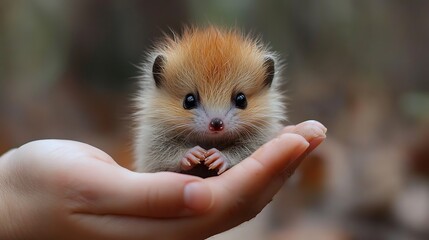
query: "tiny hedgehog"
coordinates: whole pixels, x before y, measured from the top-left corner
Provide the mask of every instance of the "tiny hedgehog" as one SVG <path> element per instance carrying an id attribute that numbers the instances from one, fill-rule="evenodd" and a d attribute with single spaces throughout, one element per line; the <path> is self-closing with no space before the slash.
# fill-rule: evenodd
<path id="1" fill-rule="evenodd" d="M 137 129 L 134 146 L 137 172 L 148 172 L 169 171 L 187 173 L 204 177 L 220 174 L 249 156 L 260 146 L 271 139 L 281 130 L 285 116 L 284 102 L 279 88 L 281 65 L 276 55 L 257 40 L 243 34 L 239 30 L 223 29 L 211 26 L 206 28 L 186 28 L 181 36 L 165 37 L 148 55 L 147 59 L 141 68 L 142 74 L 139 80 L 140 88 L 136 100 L 137 111 L 136 116 Z"/>

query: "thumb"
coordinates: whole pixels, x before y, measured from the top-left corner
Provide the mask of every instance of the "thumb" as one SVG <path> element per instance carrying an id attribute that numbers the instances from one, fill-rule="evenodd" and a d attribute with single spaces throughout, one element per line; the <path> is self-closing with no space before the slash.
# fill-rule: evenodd
<path id="1" fill-rule="evenodd" d="M 126 215 L 142 217 L 164 218 L 188 216 L 202 213 L 209 209 L 212 203 L 212 193 L 208 185 L 204 183 L 202 179 L 195 177 L 170 172 L 148 173 L 136 173 L 120 167 L 104 164 L 104 166 L 96 166 L 96 172 L 79 173 L 80 179 L 79 183 L 72 186 L 78 194 L 79 204 L 75 211 L 79 213 L 119 215 Z M 95 163 L 100 165 L 101 161 Z"/>

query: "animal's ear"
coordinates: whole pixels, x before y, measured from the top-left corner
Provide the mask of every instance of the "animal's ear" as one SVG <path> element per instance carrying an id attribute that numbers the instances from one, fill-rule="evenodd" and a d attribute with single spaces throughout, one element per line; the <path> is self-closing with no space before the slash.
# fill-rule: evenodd
<path id="1" fill-rule="evenodd" d="M 264 86 L 266 86 L 270 87 L 273 81 L 275 72 L 275 64 L 274 59 L 268 56 L 264 58 L 264 63 L 263 65 L 266 71 L 264 82 Z"/>
<path id="2" fill-rule="evenodd" d="M 155 58 L 152 69 L 152 73 L 155 83 L 158 88 L 160 87 L 163 79 L 163 72 L 165 61 L 165 59 L 163 55 L 159 55 Z"/>

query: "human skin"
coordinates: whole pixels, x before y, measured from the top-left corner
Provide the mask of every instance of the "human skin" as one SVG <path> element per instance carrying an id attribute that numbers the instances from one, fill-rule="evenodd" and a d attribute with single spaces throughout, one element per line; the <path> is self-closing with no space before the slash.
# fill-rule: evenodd
<path id="1" fill-rule="evenodd" d="M 101 150 L 83 143 L 65 140 L 41 140 L 28 143 L 16 149 L 11 150 L 0 157 L 0 239 L 203 239 L 234 227 L 256 216 L 270 201 L 306 155 L 321 143 L 325 138 L 326 128 L 316 121 L 308 121 L 297 125 L 285 127 L 278 136 L 264 145 L 243 161 L 219 176 L 205 179 L 173 172 L 145 173 L 137 173 L 121 167 L 109 156 Z"/>

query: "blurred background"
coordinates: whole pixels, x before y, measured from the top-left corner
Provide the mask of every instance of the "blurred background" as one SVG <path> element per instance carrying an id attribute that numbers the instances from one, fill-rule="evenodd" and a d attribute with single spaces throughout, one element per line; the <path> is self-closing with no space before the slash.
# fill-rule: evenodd
<path id="1" fill-rule="evenodd" d="M 130 167 L 132 162 L 132 97 L 136 92 L 137 65 L 142 61 L 145 52 L 162 36 L 162 32 L 180 31 L 183 25 L 192 24 L 203 26 L 209 23 L 224 26 L 235 26 L 258 35 L 287 61 L 285 74 L 290 125 L 309 119 L 317 119 L 328 127 L 328 139 L 305 163 L 276 197 L 274 202 L 254 220 L 213 239 L 429 239 L 429 1 L 394 1 L 348 0 L 307 1 L 292 0 L 274 1 L 243 0 L 194 1 L 145 1 L 77 0 L 73 1 L 25 0 L 0 0 L 0 154 L 34 139 L 53 138 L 71 139 L 88 143 L 104 150 L 125 167 Z"/>

